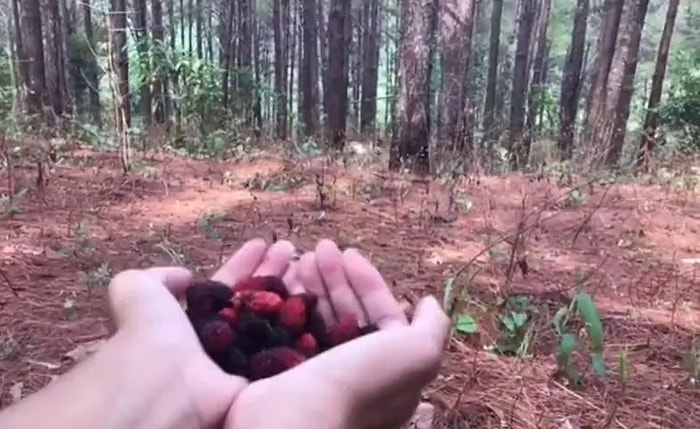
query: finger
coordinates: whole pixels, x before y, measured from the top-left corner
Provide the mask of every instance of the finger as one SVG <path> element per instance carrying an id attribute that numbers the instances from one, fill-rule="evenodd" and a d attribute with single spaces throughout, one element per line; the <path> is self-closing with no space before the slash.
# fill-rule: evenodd
<path id="1" fill-rule="evenodd" d="M 289 266 L 283 277 L 283 281 L 286 287 L 290 294 L 299 294 L 305 292 L 305 289 L 300 277 L 300 261 L 292 261 Z"/>
<path id="2" fill-rule="evenodd" d="M 371 323 L 375 323 L 381 330 L 394 326 L 404 326 L 409 323 L 401 307 L 384 281 L 382 276 L 374 266 L 355 249 L 348 249 L 343 254 L 343 260 L 348 279 L 366 312 Z"/>
<path id="3" fill-rule="evenodd" d="M 449 341 L 450 329 L 450 320 L 442 308 L 439 302 L 431 295 L 420 300 L 416 307 L 411 325 L 425 332 L 425 336 L 432 342 L 432 346 L 440 349 L 444 349 Z"/>
<path id="4" fill-rule="evenodd" d="M 225 262 L 222 266 L 212 277 L 212 279 L 223 283 L 229 286 L 232 286 L 239 281 L 250 277 L 259 266 L 265 257 L 268 246 L 264 239 L 259 238 L 247 242 Z"/>
<path id="5" fill-rule="evenodd" d="M 331 303 L 337 315 L 348 314 L 356 316 L 361 326 L 367 323 L 367 317 L 346 275 L 346 270 L 344 263 L 343 255 L 335 243 L 329 240 L 321 240 L 316 247 L 315 251 L 317 267 Z"/>
<path id="6" fill-rule="evenodd" d="M 267 251 L 262 261 L 254 272 L 254 276 L 271 276 L 282 277 L 287 270 L 295 253 L 295 248 L 293 244 L 286 240 L 281 240 L 274 243 Z"/>
<path id="7" fill-rule="evenodd" d="M 336 322 L 336 317 L 327 292 L 318 269 L 315 252 L 307 252 L 302 255 L 299 262 L 299 278 L 301 283 L 307 291 L 317 295 L 318 299 L 317 309 L 327 324 L 332 324 Z"/>
<path id="8" fill-rule="evenodd" d="M 192 281 L 192 273 L 186 269 L 177 267 L 163 267 L 144 270 L 129 270 L 121 272 L 112 279 L 108 288 L 110 302 L 116 325 L 120 327 L 127 323 L 147 322 L 156 319 L 173 312 L 181 313 L 182 309 L 175 296 L 181 294 Z"/>

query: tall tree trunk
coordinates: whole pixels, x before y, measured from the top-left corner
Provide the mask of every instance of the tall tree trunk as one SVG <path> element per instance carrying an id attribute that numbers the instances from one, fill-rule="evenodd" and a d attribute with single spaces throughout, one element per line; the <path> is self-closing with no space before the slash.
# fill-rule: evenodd
<path id="1" fill-rule="evenodd" d="M 302 120 L 304 124 L 304 134 L 307 136 L 313 136 L 317 131 L 318 125 L 318 56 L 317 41 L 318 37 L 317 24 L 317 0 L 304 0 L 303 5 L 302 17 L 303 43 L 303 54 L 302 65 L 300 69 L 301 84 L 301 102 Z"/>
<path id="2" fill-rule="evenodd" d="M 91 66 L 86 69 L 86 78 L 88 82 L 89 103 L 91 116 L 93 123 L 100 127 L 102 126 L 101 109 L 99 87 L 97 68 Z M 92 6 L 90 0 L 82 0 L 83 10 L 83 17 L 85 34 L 90 51 L 89 55 L 96 55 L 97 51 L 94 38 L 92 19 Z M 95 64 L 98 64 L 96 59 Z"/>
<path id="3" fill-rule="evenodd" d="M 603 21 L 598 40 L 597 55 L 593 69 L 592 82 L 587 110 L 587 120 L 585 138 L 586 145 L 591 148 L 602 136 L 604 126 L 603 122 L 609 96 L 608 91 L 608 82 L 613 62 L 624 2 L 619 0 L 605 0 L 603 7 Z"/>
<path id="4" fill-rule="evenodd" d="M 254 71 L 255 87 L 258 88 L 261 86 L 261 67 L 260 44 L 260 32 L 257 19 L 257 0 L 251 0 L 251 29 L 253 36 L 253 45 Z M 254 93 L 254 106 L 253 106 L 255 122 L 258 130 L 262 130 L 264 125 L 263 118 L 260 92 L 256 90 Z"/>
<path id="5" fill-rule="evenodd" d="M 327 21 L 324 5 L 325 0 L 317 0 L 318 9 L 317 20 L 318 24 L 319 40 L 320 78 L 320 85 L 319 100 L 322 100 L 323 111 L 326 116 L 328 115 L 327 108 L 328 81 L 328 44 Z"/>
<path id="6" fill-rule="evenodd" d="M 274 77 L 274 82 L 276 101 L 276 136 L 280 139 L 286 139 L 287 135 L 287 100 L 286 71 L 287 67 L 286 54 L 286 40 L 284 36 L 288 30 L 287 19 L 283 18 L 282 3 L 283 0 L 273 0 L 274 65 L 275 70 Z"/>
<path id="7" fill-rule="evenodd" d="M 203 0 L 197 0 L 195 8 L 196 32 L 196 52 L 197 56 L 200 60 L 204 58 L 203 49 Z M 244 0 L 240 3 L 244 3 L 248 0 Z"/>
<path id="8" fill-rule="evenodd" d="M 21 5 L 21 34 L 24 44 L 24 48 L 28 66 L 28 73 L 29 81 L 27 86 L 27 90 L 25 103 L 29 114 L 36 115 L 41 115 L 43 102 L 46 95 L 46 85 L 44 53 L 41 8 L 39 0 L 24 0 Z"/>
<path id="9" fill-rule="evenodd" d="M 362 58 L 362 85 L 361 92 L 362 96 L 361 105 L 360 127 L 363 134 L 373 134 L 375 131 L 375 126 L 377 114 L 377 92 L 379 72 L 379 59 L 381 44 L 380 19 L 380 4 L 378 0 L 363 0 L 363 5 L 365 12 L 366 19 L 365 21 L 366 25 L 364 34 Z"/>
<path id="10" fill-rule="evenodd" d="M 162 0 L 151 0 L 151 8 L 153 21 L 152 28 L 152 35 L 154 43 L 154 52 L 153 50 L 154 62 L 158 70 L 153 87 L 153 98 L 155 102 L 155 122 L 159 124 L 164 124 L 169 117 L 170 111 L 169 94 L 166 93 L 166 83 L 168 77 L 164 68 L 165 64 L 164 49 L 164 34 Z"/>
<path id="11" fill-rule="evenodd" d="M 230 107 L 230 76 L 231 64 L 234 60 L 232 47 L 234 42 L 234 37 L 233 33 L 234 27 L 233 20 L 235 13 L 235 2 L 231 0 L 228 3 L 228 8 L 226 12 L 227 19 L 225 21 L 225 27 L 221 54 L 223 58 L 222 88 L 223 94 L 222 100 L 223 102 L 223 107 L 227 112 Z"/>
<path id="12" fill-rule="evenodd" d="M 18 2 L 20 0 L 12 0 L 11 2 L 13 18 L 13 33 L 15 45 L 15 51 L 16 53 L 15 60 L 21 81 L 21 84 L 25 87 L 29 88 L 30 80 L 27 54 L 25 51 L 25 47 L 23 42 L 24 38 L 22 33 L 20 11 Z"/>
<path id="13" fill-rule="evenodd" d="M 180 37 L 180 49 L 185 52 L 186 46 L 186 40 L 185 36 L 186 34 L 185 27 L 186 29 L 185 9 L 184 0 L 179 0 L 179 11 L 180 11 L 179 15 Z M 174 20 L 172 24 L 174 26 Z"/>
<path id="14" fill-rule="evenodd" d="M 491 19 L 489 64 L 488 71 L 486 95 L 484 110 L 484 120 L 483 125 L 486 150 L 486 155 L 490 164 L 494 154 L 493 148 L 498 134 L 496 131 L 495 116 L 499 60 L 500 38 L 503 10 L 503 0 L 494 0 Z"/>
<path id="15" fill-rule="evenodd" d="M 611 140 L 606 144 L 607 149 L 606 164 L 609 166 L 618 166 L 625 141 L 632 97 L 634 92 L 634 82 L 639 59 L 639 53 L 642 33 L 650 0 L 634 0 L 630 5 L 631 8 L 629 22 L 629 49 L 624 64 L 622 81 L 619 96 L 615 108 L 613 131 L 611 135 Z"/>
<path id="16" fill-rule="evenodd" d="M 206 15 L 207 29 L 206 33 L 207 35 L 207 55 L 206 60 L 211 63 L 215 62 L 214 61 L 214 49 L 215 43 L 213 27 L 213 14 L 214 4 L 213 2 L 209 2 Z"/>
<path id="17" fill-rule="evenodd" d="M 510 167 L 517 170 L 527 164 L 529 155 L 528 149 L 524 143 L 525 107 L 528 91 L 528 61 L 530 42 L 536 9 L 536 0 L 522 0 L 521 12 L 519 17 L 517 42 L 513 72 L 513 90 L 512 90 L 508 149 L 510 156 Z"/>
<path id="18" fill-rule="evenodd" d="M 286 16 L 288 21 L 285 27 L 287 32 L 287 55 L 285 63 L 288 64 L 287 71 L 287 75 L 285 80 L 287 84 L 287 109 L 288 119 L 287 129 L 290 130 L 292 128 L 294 107 L 294 81 L 296 61 L 297 24 L 297 20 L 296 7 L 292 7 L 297 3 L 291 4 L 288 2 L 284 2 L 283 5 L 284 16 Z"/>
<path id="19" fill-rule="evenodd" d="M 527 131 L 523 141 L 524 145 L 523 152 L 529 157 L 532 142 L 536 134 L 539 130 L 537 121 L 540 116 L 545 91 L 547 90 L 546 82 L 549 47 L 548 32 L 550 22 L 552 6 L 552 0 L 544 0 L 539 11 L 536 25 L 537 33 L 533 32 L 533 40 L 531 44 L 531 53 L 535 52 L 532 60 L 532 75 L 529 91 L 527 113 Z"/>
<path id="20" fill-rule="evenodd" d="M 254 82 L 252 58 L 252 41 L 253 39 L 251 21 L 250 0 L 239 0 L 239 11 L 240 15 L 239 36 L 240 43 L 239 48 L 239 57 L 240 61 L 238 73 L 242 80 L 240 84 L 241 87 L 240 96 L 242 100 L 242 110 L 245 125 L 249 128 L 252 124 L 252 119 L 254 91 Z"/>
<path id="21" fill-rule="evenodd" d="M 194 52 L 193 28 L 194 20 L 194 0 L 188 0 L 187 13 L 187 32 L 188 48 L 188 52 L 191 56 Z"/>
<path id="22" fill-rule="evenodd" d="M 76 31 L 75 24 L 77 19 L 75 5 L 73 0 L 61 0 L 62 27 L 63 37 L 61 43 L 63 66 L 63 74 L 65 86 L 64 101 L 64 110 L 72 116 L 74 108 L 78 107 L 79 103 L 76 90 L 77 86 L 77 75 L 73 72 L 72 61 L 70 57 L 70 41 L 74 39 Z"/>
<path id="23" fill-rule="evenodd" d="M 56 0 L 52 0 L 47 2 L 50 27 L 47 38 L 49 43 L 50 48 L 48 52 L 51 78 L 47 80 L 49 102 L 54 114 L 60 117 L 64 112 L 64 96 L 66 92 L 66 88 L 65 67 L 63 51 L 63 28 L 59 2 Z"/>
<path id="24" fill-rule="evenodd" d="M 351 36 L 347 34 L 348 27 L 346 20 L 350 19 L 351 0 L 331 0 L 328 23 L 328 73 L 326 94 L 327 126 L 327 139 L 334 149 L 340 150 L 344 147 L 347 124 L 348 104 L 348 44 Z M 328 90 L 333 87 L 332 91 Z"/>
<path id="25" fill-rule="evenodd" d="M 149 58 L 149 48 L 147 27 L 148 23 L 147 10 L 147 0 L 135 0 L 134 6 L 135 8 L 135 29 L 136 41 L 139 54 L 141 65 L 146 71 L 143 82 L 139 82 L 139 89 L 141 100 L 141 109 L 143 117 L 143 123 L 146 130 L 151 124 L 151 111 L 152 107 L 150 87 L 150 72 L 151 66 Z M 144 145 L 146 144 L 146 140 L 144 140 Z"/>
<path id="26" fill-rule="evenodd" d="M 641 138 L 640 147 L 637 159 L 637 168 L 649 169 L 649 162 L 656 145 L 657 133 L 659 118 L 658 108 L 660 103 L 662 94 L 669 54 L 670 45 L 672 39 L 679 6 L 679 0 L 670 0 L 667 11 L 666 19 L 661 39 L 658 50 L 655 69 L 652 81 L 652 85 L 648 103 L 643 133 Z"/>
<path id="27" fill-rule="evenodd" d="M 130 152 L 129 141 L 127 133 L 131 125 L 130 98 L 129 89 L 129 69 L 128 56 L 126 51 L 127 41 L 127 19 L 126 0 L 111 0 L 111 6 L 110 10 L 111 22 L 110 29 L 112 42 L 111 53 L 111 69 L 115 76 L 115 124 L 121 143 L 121 154 L 122 166 L 126 174 L 130 166 Z"/>
<path id="28" fill-rule="evenodd" d="M 470 106 L 469 93 L 473 26 L 474 22 L 475 4 L 474 0 L 447 0 L 441 5 L 443 54 L 442 59 L 442 65 L 445 105 L 444 137 L 450 141 L 454 149 L 462 152 L 466 150 L 467 155 L 471 155 L 473 145 L 471 141 L 467 141 L 468 129 L 474 126 L 469 120 L 469 114 L 468 110 Z"/>
<path id="29" fill-rule="evenodd" d="M 406 165 L 412 172 L 423 175 L 430 172 L 429 144 L 430 128 L 430 100 L 431 60 L 435 34 L 439 2 L 435 0 L 429 5 L 424 6 L 421 2 L 400 1 L 401 37 L 399 52 L 399 88 L 396 111 L 397 115 L 392 138 L 389 169 L 397 170 Z"/>
<path id="30" fill-rule="evenodd" d="M 579 102 L 583 81 L 582 73 L 587 29 L 587 24 L 590 5 L 590 0 L 578 0 L 577 5 L 569 50 L 564 68 L 560 100 L 560 133 L 558 141 L 559 156 L 561 160 L 570 160 L 573 156 L 575 128 L 578 111 Z"/>

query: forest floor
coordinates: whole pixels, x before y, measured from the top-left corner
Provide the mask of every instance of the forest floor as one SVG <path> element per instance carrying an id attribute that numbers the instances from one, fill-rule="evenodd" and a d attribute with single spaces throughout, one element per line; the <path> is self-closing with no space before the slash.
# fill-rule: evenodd
<path id="1" fill-rule="evenodd" d="M 356 167 L 324 169 L 322 188 L 315 181 L 316 165 L 293 165 L 271 157 L 219 162 L 160 156 L 140 160 L 129 179 L 122 177 L 115 155 L 75 149 L 55 165 L 42 192 L 36 188 L 34 165 L 15 165 L 15 188 L 28 190 L 11 205 L 5 203 L 0 225 L 0 387 L 2 407 L 46 385 L 96 348 L 111 331 L 104 287 L 112 274 L 127 268 L 178 263 L 207 274 L 246 239 L 259 236 L 291 239 L 301 250 L 309 250 L 320 237 L 334 238 L 341 246 L 356 246 L 368 254 L 409 309 L 419 296 L 430 292 L 442 298 L 446 280 L 458 272 L 457 288 L 467 287 L 458 306 L 478 322 L 478 334 L 453 336 L 441 374 L 425 391 L 425 400 L 464 418 L 470 428 L 690 428 L 700 422 L 700 387 L 686 363 L 700 325 L 700 198 L 697 192 L 669 185 L 607 184 L 580 179 L 581 189 L 574 192 L 553 180 L 517 175 L 501 177 L 465 177 L 457 181 L 427 182 Z M 582 386 L 573 386 L 556 373 L 557 337 L 550 323 L 556 310 L 568 304 L 578 286 L 590 294 L 599 308 L 605 331 L 605 358 L 610 374 L 602 378 L 589 369 L 585 336 L 576 362 L 583 373 Z M 505 332 L 494 323 L 503 312 L 502 299 L 514 297 L 527 304 L 529 319 L 538 321 L 530 331 L 531 353 L 521 357 L 497 355 L 488 348 Z M 528 263 L 527 275 L 512 262 Z M 320 208 L 319 192 L 330 207 Z M 8 174 L 0 174 L 3 194 Z M 514 235 L 522 237 L 513 252 Z M 620 375 L 620 361 L 627 369 Z"/>

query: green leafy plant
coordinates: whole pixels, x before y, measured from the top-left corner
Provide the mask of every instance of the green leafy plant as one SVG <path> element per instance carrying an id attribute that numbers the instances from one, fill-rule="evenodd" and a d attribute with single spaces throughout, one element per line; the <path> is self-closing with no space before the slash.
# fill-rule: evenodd
<path id="1" fill-rule="evenodd" d="M 552 319 L 552 325 L 560 340 L 556 355 L 558 367 L 574 385 L 578 385 L 581 381 L 581 375 L 573 366 L 571 360 L 573 354 L 578 347 L 580 341 L 575 334 L 568 331 L 568 325 L 572 318 L 577 317 L 584 323 L 590 345 L 590 356 L 593 369 L 598 375 L 603 376 L 607 375 L 607 368 L 603 358 L 604 332 L 602 323 L 596 306 L 592 298 L 586 292 L 578 292 L 570 302 L 568 306 L 560 308 Z"/>
<path id="2" fill-rule="evenodd" d="M 217 240 L 221 239 L 221 233 L 217 227 L 217 223 L 224 219 L 227 213 L 221 212 L 212 213 L 198 217 L 196 223 L 196 227 L 199 232 L 203 234 L 208 238 L 212 239 Z"/>

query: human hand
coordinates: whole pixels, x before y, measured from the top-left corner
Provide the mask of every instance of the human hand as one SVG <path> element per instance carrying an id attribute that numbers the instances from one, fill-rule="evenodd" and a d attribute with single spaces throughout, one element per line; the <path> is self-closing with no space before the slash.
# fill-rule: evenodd
<path id="1" fill-rule="evenodd" d="M 420 390 L 437 375 L 449 332 L 449 320 L 435 299 L 429 296 L 419 303 L 410 324 L 390 290 L 375 267 L 355 250 L 340 251 L 332 241 L 322 240 L 313 252 L 305 253 L 286 276 L 285 281 L 293 294 L 306 290 L 319 296 L 319 310 L 329 325 L 334 323 L 337 314 L 354 314 L 362 324 L 376 323 L 381 330 L 375 333 L 344 343 L 277 376 L 252 383 L 236 397 L 227 418 L 226 428 L 333 428 L 354 429 L 399 427 L 410 418 L 420 400 Z"/>
<path id="2" fill-rule="evenodd" d="M 245 379 L 226 374 L 206 355 L 193 328 L 179 302 L 193 279 L 191 273 L 184 268 L 153 268 L 144 270 L 129 270 L 117 274 L 110 284 L 109 296 L 118 331 L 98 354 L 108 352 L 122 360 L 119 365 L 129 370 L 128 378 L 136 381 L 135 385 L 125 384 L 132 390 L 118 393 L 127 402 L 121 407 L 125 414 L 137 419 L 132 424 L 121 427 L 174 428 L 213 427 L 221 424 L 235 397 L 248 383 Z M 211 278 L 230 286 L 252 275 L 284 275 L 295 251 L 294 246 L 287 241 L 280 241 L 268 247 L 263 239 L 247 241 Z"/>

